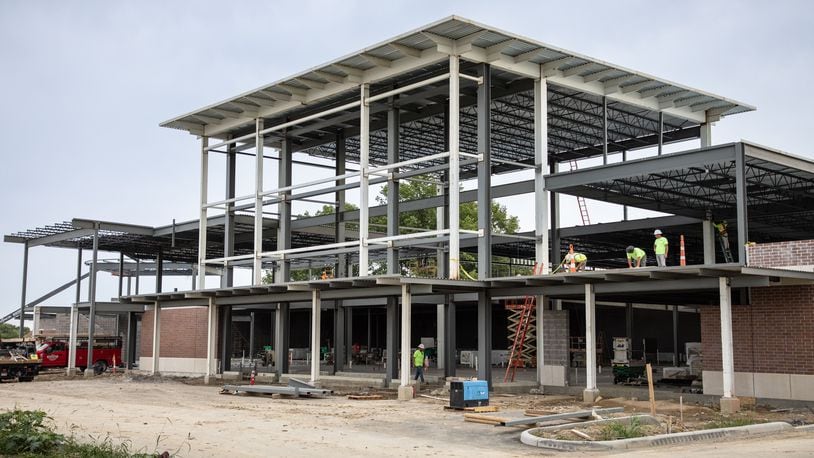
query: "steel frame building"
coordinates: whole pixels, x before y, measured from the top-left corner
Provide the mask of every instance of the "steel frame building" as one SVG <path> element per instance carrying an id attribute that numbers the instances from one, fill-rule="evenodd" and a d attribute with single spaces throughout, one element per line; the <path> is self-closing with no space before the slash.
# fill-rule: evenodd
<path id="1" fill-rule="evenodd" d="M 810 239 L 814 213 L 814 162 L 747 142 L 712 145 L 712 123 L 755 107 L 452 16 L 279 81 L 164 122 L 162 126 L 185 131 L 200 138 L 200 220 L 162 228 L 124 227 L 101 222 L 77 222 L 52 234 L 21 233 L 6 237 L 6 241 L 91 248 L 96 252 L 100 240 L 123 242 L 118 251 L 132 257 L 197 263 L 197 282 L 189 292 L 161 292 L 131 295 L 119 294 L 123 306 L 148 305 L 154 319 L 152 372 L 159 372 L 161 309 L 192 305 L 208 307 L 207 377 L 218 373 L 217 359 L 226 360 L 226 338 L 216 339 L 233 307 L 276 309 L 276 346 L 280 374 L 286 371 L 288 313 L 293 303 L 311 305 L 313 361 L 319 359 L 321 309 L 334 308 L 337 349 L 346 345 L 342 310 L 366 299 L 387 306 L 387 360 L 400 362 L 389 367 L 387 376 L 409 385 L 412 303 L 443 304 L 446 358 L 455 358 L 455 303 L 477 301 L 480 377 L 490 381 L 491 309 L 496 298 L 536 295 L 539 323 L 551 299 L 579 298 L 585 302 L 587 348 L 592 349 L 595 337 L 594 306 L 596 299 L 721 305 L 724 400 L 730 401 L 734 389 L 731 326 L 732 289 L 814 282 L 814 273 L 747 266 L 746 243 Z M 655 227 L 674 228 L 701 249 L 688 252 L 688 267 L 612 270 L 626 265 L 623 252 L 631 238 L 646 239 Z M 559 193 L 668 213 L 672 216 L 561 229 Z M 534 200 L 534 232 L 514 235 L 492 233 L 491 200 L 526 193 Z M 717 264 L 712 219 L 729 219 L 737 238 L 736 263 Z M 493 277 L 493 255 L 532 259 L 543 266 L 542 276 Z M 551 269 L 569 244 L 590 254 L 595 271 L 553 275 Z M 404 276 L 398 261 L 414 256 L 432 256 L 438 259 L 438 278 Z M 335 278 L 292 282 L 291 271 L 309 260 L 335 266 Z M 399 181 L 428 180 L 439 186 L 435 197 L 400 202 Z M 225 199 L 210 200 L 209 167 L 215 153 L 226 158 Z M 239 155 L 253 156 L 254 193 L 236 196 L 236 162 Z M 399 214 L 423 209 L 437 209 L 436 228 L 399 228 Z M 293 163 L 305 168 L 311 160 L 295 160 L 295 154 L 331 163 L 332 176 L 316 179 L 294 173 Z M 293 218 L 293 202 L 326 202 L 335 210 L 331 214 Z M 461 230 L 460 204 L 478 201 L 478 230 Z M 527 169 L 534 179 L 493 186 L 493 176 Z M 596 396 L 595 353 L 588 351 L 586 400 Z M 477 257 L 477 279 L 461 278 L 462 251 Z M 701 148 L 662 155 L 663 144 L 699 139 Z M 387 203 L 371 206 L 370 186 L 387 184 Z M 587 158 L 601 158 L 601 165 L 577 170 L 562 165 Z M 234 285 L 234 268 L 252 269 L 251 284 Z M 657 156 L 627 161 L 627 151 L 654 147 Z M 371 231 L 370 217 L 385 216 L 386 231 Z M 359 210 L 347 208 L 349 190 L 359 193 Z M 543 385 L 545 362 L 538 352 L 538 381 Z M 217 288 L 207 282 L 212 268 L 222 277 Z M 263 182 L 269 167 L 276 168 L 276 184 Z M 372 275 L 372 264 L 386 267 L 386 275 Z M 312 364 L 312 381 L 320 379 L 319 364 Z M 266 270 L 273 271 L 273 284 L 262 282 Z M 341 366 L 344 352 L 337 350 L 337 365 Z M 461 190 L 464 183 L 474 183 L 473 190 Z M 91 317 L 97 299 L 90 297 Z"/>

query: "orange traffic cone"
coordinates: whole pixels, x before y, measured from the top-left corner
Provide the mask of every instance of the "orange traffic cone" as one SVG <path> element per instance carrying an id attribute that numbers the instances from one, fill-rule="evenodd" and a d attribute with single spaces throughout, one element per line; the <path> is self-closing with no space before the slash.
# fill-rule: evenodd
<path id="1" fill-rule="evenodd" d="M 571 255 L 570 264 L 570 272 L 576 272 L 576 267 L 574 255 L 574 249 L 573 244 L 569 244 L 569 254 Z"/>
<path id="2" fill-rule="evenodd" d="M 681 236 L 680 234 L 680 266 L 686 266 L 685 246 L 683 233 Z"/>

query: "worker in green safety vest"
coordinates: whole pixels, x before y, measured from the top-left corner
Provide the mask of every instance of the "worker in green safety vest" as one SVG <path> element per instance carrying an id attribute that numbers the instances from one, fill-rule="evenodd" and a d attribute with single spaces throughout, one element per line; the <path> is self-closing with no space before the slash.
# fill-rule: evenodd
<path id="1" fill-rule="evenodd" d="M 564 261 L 566 266 L 570 264 L 571 260 L 573 259 L 575 267 L 575 271 L 584 271 L 587 263 L 587 257 L 584 253 L 575 252 L 574 253 L 570 253 L 566 255 Z"/>
<path id="2" fill-rule="evenodd" d="M 414 380 L 418 380 L 420 377 L 421 383 L 425 383 L 424 374 L 425 353 L 424 351 L 425 347 L 424 344 L 419 344 L 418 349 L 413 353 L 413 358 L 415 370 L 415 375 Z"/>
<path id="3" fill-rule="evenodd" d="M 635 261 L 635 267 L 646 267 L 647 261 L 647 257 L 645 251 L 637 247 L 631 246 L 627 246 L 626 251 L 627 261 L 629 268 L 634 268 L 633 264 Z"/>
<path id="4" fill-rule="evenodd" d="M 664 237 L 659 229 L 656 229 L 654 232 L 655 239 L 654 244 L 654 250 L 657 263 L 658 267 L 666 267 L 666 260 L 669 253 L 669 243 L 666 237 Z"/>

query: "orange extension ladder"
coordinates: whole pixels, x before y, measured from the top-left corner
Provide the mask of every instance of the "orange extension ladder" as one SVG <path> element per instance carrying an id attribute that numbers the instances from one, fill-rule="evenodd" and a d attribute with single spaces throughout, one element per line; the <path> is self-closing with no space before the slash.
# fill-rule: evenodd
<path id="1" fill-rule="evenodd" d="M 518 304 L 507 304 L 506 307 L 509 310 L 519 311 L 519 316 L 508 363 L 506 373 L 504 377 L 504 382 L 510 381 L 514 381 L 517 367 L 524 366 L 526 357 L 523 355 L 526 338 L 532 317 L 536 309 L 536 300 L 535 296 L 525 296 L 522 305 Z M 535 264 L 533 275 L 539 275 L 543 273 L 543 264 Z"/>

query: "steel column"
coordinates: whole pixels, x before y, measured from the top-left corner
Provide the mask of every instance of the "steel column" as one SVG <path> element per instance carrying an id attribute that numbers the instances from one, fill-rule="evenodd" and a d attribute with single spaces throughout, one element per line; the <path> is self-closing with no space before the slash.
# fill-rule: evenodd
<path id="1" fill-rule="evenodd" d="M 277 246 L 277 250 L 286 250 L 291 248 L 291 208 L 290 191 L 285 191 L 279 194 L 282 200 L 279 204 L 279 216 Z M 291 186 L 292 182 L 292 157 L 293 153 L 292 142 L 290 138 L 285 138 L 281 144 L 278 179 L 278 186 L 285 187 Z M 277 283 L 281 283 L 290 281 L 290 261 L 284 258 L 279 263 Z"/>
<path id="2" fill-rule="evenodd" d="M 545 380 L 544 338 L 544 313 L 547 306 L 547 297 L 543 295 L 539 295 L 535 298 L 536 304 L 536 319 L 535 323 L 536 327 L 536 347 L 537 359 L 536 363 L 537 371 L 537 381 L 541 388 L 544 386 Z"/>
<path id="3" fill-rule="evenodd" d="M 597 360 L 596 357 L 596 340 L 595 307 L 595 292 L 593 284 L 585 284 L 585 301 L 586 355 L 586 393 L 593 393 L 597 392 L 596 371 Z"/>
<path id="4" fill-rule="evenodd" d="M 489 292 L 485 290 L 478 291 L 477 318 L 478 352 L 478 358 L 477 375 L 479 380 L 487 380 L 490 390 L 492 387 L 492 372 L 491 361 L 492 339 L 492 307 L 491 298 Z"/>
<path id="5" fill-rule="evenodd" d="M 77 259 L 77 274 L 76 287 L 75 302 L 72 306 L 70 320 L 69 343 L 68 366 L 67 371 L 68 375 L 73 375 L 76 368 L 76 353 L 77 339 L 78 317 L 78 304 L 81 299 L 81 288 L 82 252 L 82 248 L 78 248 Z"/>
<path id="6" fill-rule="evenodd" d="M 152 359 L 151 374 L 155 375 L 159 374 L 160 348 L 160 317 L 161 307 L 159 302 L 154 302 L 154 312 L 152 344 Z M 89 366 L 87 370 L 93 370 L 90 366 L 90 358 L 89 361 Z"/>
<path id="7" fill-rule="evenodd" d="M 719 277 L 721 334 L 722 356 L 723 388 L 723 398 L 729 398 L 733 397 L 734 387 L 734 363 L 733 350 L 731 296 L 731 291 L 730 280 L 726 277 Z"/>
<path id="8" fill-rule="evenodd" d="M 127 336 L 127 362 L 126 369 L 133 369 L 137 354 L 136 348 L 137 336 L 137 318 L 135 312 L 128 312 L 128 321 L 127 325 L 128 329 Z"/>
<path id="9" fill-rule="evenodd" d="M 90 283 L 89 292 L 90 298 L 88 334 L 88 340 L 87 361 L 86 374 L 93 374 L 93 354 L 95 327 L 96 299 L 98 262 L 98 254 L 99 224 L 97 221 L 94 225 L 92 260 L 90 276 Z"/>
<path id="10" fill-rule="evenodd" d="M 746 245 L 748 242 L 748 203 L 746 173 L 745 156 L 742 143 L 737 143 L 735 147 L 736 151 L 735 158 L 736 180 L 735 184 L 736 188 L 736 200 L 738 248 L 738 262 L 745 265 L 746 259 Z"/>
<path id="11" fill-rule="evenodd" d="M 477 168 L 477 200 L 478 204 L 477 208 L 478 228 L 479 232 L 478 245 L 477 275 L 479 280 L 491 277 L 492 269 L 492 218 L 491 205 L 492 201 L 491 192 L 491 71 L 490 65 L 485 63 L 478 66 L 478 72 L 481 77 L 482 81 L 477 90 L 477 138 L 478 152 L 481 156 Z"/>
<path id="12" fill-rule="evenodd" d="M 659 156 L 662 155 L 663 149 L 663 141 L 664 119 L 664 113 L 659 110 L 658 117 L 658 142 L 657 153 Z"/>
<path id="13" fill-rule="evenodd" d="M 253 285 L 260 285 L 262 282 L 262 261 L 260 256 L 263 251 L 262 241 L 263 239 L 263 199 L 262 195 L 263 189 L 263 135 L 259 133 L 263 130 L 264 123 L 264 119 L 261 117 L 256 119 L 256 129 L 255 146 L 256 150 L 255 171 L 255 203 L 254 226 L 254 251 L 253 274 Z"/>
<path id="14" fill-rule="evenodd" d="M 438 369 L 443 369 L 445 366 L 445 358 L 446 354 L 445 343 L 445 321 L 444 319 L 445 315 L 444 304 L 436 304 L 436 365 Z"/>
<path id="15" fill-rule="evenodd" d="M 19 335 L 20 339 L 24 337 L 24 329 L 25 311 L 26 299 L 27 281 L 28 259 L 28 255 L 29 247 L 27 241 L 24 245 L 23 274 L 22 277 L 22 290 L 21 299 L 20 314 Z"/>
<path id="16" fill-rule="evenodd" d="M 674 348 L 673 357 L 673 365 L 677 366 L 679 361 L 678 354 L 678 318 L 679 318 L 677 305 L 673 305 L 672 309 L 672 317 L 673 339 L 673 344 Z"/>
<path id="17" fill-rule="evenodd" d="M 255 334 L 255 312 L 251 311 L 250 314 L 250 319 L 249 342 L 249 356 L 250 360 L 254 358 L 254 354 L 255 354 L 254 350 Z"/>
<path id="18" fill-rule="evenodd" d="M 290 311 L 288 303 L 279 303 L 276 311 L 275 332 L 275 371 L 279 381 L 283 374 L 288 372 L 289 368 L 288 362 L 289 344 L 290 320 Z"/>
<path id="19" fill-rule="evenodd" d="M 121 298 L 123 291 L 124 268 L 124 254 L 120 253 L 119 259 L 118 280 L 118 297 Z"/>
<path id="20" fill-rule="evenodd" d="M 402 302 L 401 325 L 401 335 L 400 386 L 408 386 L 411 375 L 411 361 L 412 357 L 411 346 L 411 324 L 412 296 L 409 284 L 402 284 Z"/>
<path id="21" fill-rule="evenodd" d="M 712 125 L 709 121 L 700 125 L 700 144 L 701 148 L 712 146 L 712 133 L 711 131 Z"/>
<path id="22" fill-rule="evenodd" d="M 457 363 L 456 354 L 456 305 L 451 295 L 445 306 L 445 337 L 446 341 L 444 346 L 446 351 L 445 360 L 444 373 L 446 377 L 452 377 L 456 376 Z"/>
<path id="23" fill-rule="evenodd" d="M 713 223 L 711 219 L 706 219 L 702 221 L 703 248 L 704 258 L 704 264 L 708 265 L 715 264 L 716 259 L 715 236 Z"/>
<path id="24" fill-rule="evenodd" d="M 336 206 L 335 217 L 335 242 L 340 243 L 346 241 L 346 225 L 343 220 L 343 213 L 346 201 L 345 190 L 340 188 L 345 185 L 346 179 L 338 179 L 336 182 L 337 190 L 335 193 Z M 346 175 L 346 142 L 344 132 L 340 130 L 336 135 L 336 176 Z M 339 254 L 335 277 L 340 278 L 347 277 L 347 254 Z"/>
<path id="25" fill-rule="evenodd" d="M 535 212 L 535 262 L 542 265 L 542 274 L 550 273 L 548 214 L 549 192 L 545 190 L 545 175 L 549 166 L 547 134 L 547 81 L 542 78 L 534 81 L 534 129 L 535 151 L 535 169 L 534 173 L 535 183 L 534 190 Z"/>
<path id="26" fill-rule="evenodd" d="M 159 248 L 156 260 L 156 274 L 155 272 L 156 281 L 155 292 L 159 293 L 163 292 L 163 249 Z"/>
<path id="27" fill-rule="evenodd" d="M 221 363 L 222 371 L 226 372 L 231 370 L 232 348 L 233 341 L 232 338 L 232 306 L 221 306 L 221 336 Z"/>
<path id="28" fill-rule="evenodd" d="M 200 289 L 205 289 L 205 264 L 207 249 L 207 223 L 208 183 L 208 137 L 201 137 L 200 190 L 200 205 L 199 228 L 198 261 L 198 285 Z M 138 294 L 139 278 L 139 271 L 138 270 L 139 260 L 137 260 L 136 294 Z"/>
<path id="29" fill-rule="evenodd" d="M 227 258 L 234 256 L 235 236 L 235 201 L 225 202 L 224 225 L 224 249 L 223 256 Z M 232 143 L 227 146 L 225 173 L 225 199 L 232 199 L 235 197 L 236 185 L 236 144 Z M 221 278 L 221 288 L 233 287 L 234 283 L 234 269 L 228 260 L 224 265 Z"/>
<path id="30" fill-rule="evenodd" d="M 207 347 L 206 366 L 205 383 L 208 384 L 211 376 L 217 375 L 217 366 L 216 362 L 217 346 L 218 314 L 218 310 L 214 298 L 210 297 L 208 301 L 207 316 Z"/>
<path id="31" fill-rule="evenodd" d="M 345 348 L 346 344 L 345 325 L 345 312 L 344 307 L 341 306 L 341 301 L 335 301 L 335 305 L 333 313 L 334 321 L 334 365 L 333 374 L 344 369 L 346 359 Z"/>
<path id="32" fill-rule="evenodd" d="M 399 172 L 398 168 L 389 169 L 388 178 L 387 205 L 387 236 L 396 236 L 400 234 L 399 189 L 399 180 L 394 177 Z M 399 133 L 400 119 L 400 110 L 396 105 L 397 97 L 389 99 L 392 106 L 388 112 L 387 125 L 388 164 L 393 164 L 400 161 L 400 137 Z M 387 274 L 400 274 L 401 270 L 399 264 L 399 249 L 393 245 L 387 247 Z"/>
<path id="33" fill-rule="evenodd" d="M 550 218 L 551 228 L 550 232 L 551 236 L 551 254 L 550 258 L 553 264 L 559 264 L 562 258 L 561 249 L 560 218 L 559 208 L 560 209 L 558 193 L 554 192 L 550 192 Z M 550 173 L 553 174 L 557 172 L 557 162 L 552 162 L 550 165 Z"/>
<path id="34" fill-rule="evenodd" d="M 317 289 L 312 290 L 311 328 L 311 382 L 316 383 L 319 379 L 320 374 L 321 334 L 321 291 Z"/>
<path id="35" fill-rule="evenodd" d="M 140 291 L 140 259 L 136 257 L 136 268 L 135 289 L 135 294 L 138 295 Z M 203 289 L 203 284 L 201 284 L 201 288 Z"/>
<path id="36" fill-rule="evenodd" d="M 361 97 L 360 116 L 360 136 L 359 140 L 360 144 L 360 184 L 359 191 L 360 195 L 359 246 L 359 276 L 367 276 L 369 268 L 368 246 L 369 226 L 369 178 L 368 174 L 370 166 L 369 161 L 369 148 L 370 138 L 369 125 L 370 119 L 369 106 L 366 100 L 369 96 L 369 85 L 365 83 L 360 86 Z"/>
<path id="37" fill-rule="evenodd" d="M 386 387 L 389 387 L 393 379 L 398 379 L 399 373 L 398 354 L 398 350 L 400 338 L 399 329 L 398 304 L 398 298 L 393 296 L 387 297 L 386 314 L 386 359 L 387 363 L 386 370 Z"/>
<path id="38" fill-rule="evenodd" d="M 460 154 L 459 128 L 460 106 L 460 93 L 459 56 L 451 55 L 449 59 L 449 154 L 449 226 L 450 230 L 449 237 L 449 270 L 448 274 L 450 279 L 459 279 L 460 273 L 460 192 L 459 176 L 460 170 L 459 160 Z"/>
<path id="39" fill-rule="evenodd" d="M 608 118 L 607 97 L 602 95 L 603 122 L 603 164 L 607 164 L 608 162 Z"/>

